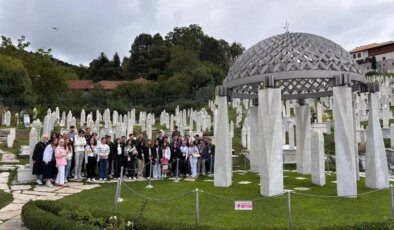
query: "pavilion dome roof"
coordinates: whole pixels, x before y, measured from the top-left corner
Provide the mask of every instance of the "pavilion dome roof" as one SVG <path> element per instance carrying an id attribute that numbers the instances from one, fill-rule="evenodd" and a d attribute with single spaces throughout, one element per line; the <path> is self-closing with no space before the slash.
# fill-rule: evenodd
<path id="1" fill-rule="evenodd" d="M 283 81 L 290 79 L 298 80 L 297 85 L 303 78 L 307 83 L 308 79 L 322 79 L 317 81 L 318 84 L 321 80 L 328 82 L 328 79 L 332 80 L 337 76 L 346 74 L 350 78 L 352 82 L 366 82 L 364 77 L 357 64 L 352 59 L 347 51 L 339 45 L 332 41 L 317 35 L 306 33 L 294 33 L 286 32 L 286 33 L 273 36 L 259 42 L 243 53 L 235 62 L 231 67 L 222 85 L 229 88 L 237 88 L 249 86 L 256 84 L 262 85 L 267 77 L 272 77 L 276 80 Z M 301 89 L 297 90 L 290 86 L 293 90 L 290 94 L 302 94 Z M 289 87 L 286 88 L 284 94 L 289 94 L 288 89 Z M 310 84 L 315 83 L 310 80 Z M 327 91 L 326 87 L 323 91 Z"/>

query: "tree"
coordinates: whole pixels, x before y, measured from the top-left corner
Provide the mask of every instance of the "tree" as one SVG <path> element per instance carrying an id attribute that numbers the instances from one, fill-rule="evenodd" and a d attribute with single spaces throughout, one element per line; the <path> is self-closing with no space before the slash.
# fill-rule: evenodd
<path id="1" fill-rule="evenodd" d="M 112 62 L 114 67 L 119 67 L 120 69 L 121 65 L 120 58 L 117 52 L 116 52 L 113 57 Z"/>
<path id="2" fill-rule="evenodd" d="M 35 98 L 32 92 L 32 83 L 28 75 L 27 71 L 22 62 L 12 57 L 0 54 L 0 86 L 1 96 L 5 100 L 5 104 L 10 103 L 10 104 L 15 103 L 14 104 L 22 106 L 26 106 L 30 105 L 35 102 Z"/>
<path id="3" fill-rule="evenodd" d="M 371 67 L 374 71 L 375 70 L 377 69 L 376 57 L 374 55 L 371 59 Z"/>

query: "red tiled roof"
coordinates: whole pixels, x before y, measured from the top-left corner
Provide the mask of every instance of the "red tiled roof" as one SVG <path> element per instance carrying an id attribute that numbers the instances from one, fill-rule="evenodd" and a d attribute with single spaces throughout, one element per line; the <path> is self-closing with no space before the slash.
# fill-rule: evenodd
<path id="1" fill-rule="evenodd" d="M 71 89 L 85 90 L 92 89 L 94 88 L 94 84 L 92 80 L 69 80 L 68 83 L 68 87 Z"/>
<path id="2" fill-rule="evenodd" d="M 118 87 L 119 85 L 127 83 L 129 81 L 113 81 L 103 80 L 99 82 L 98 81 L 97 85 L 106 90 L 112 90 Z"/>
<path id="3" fill-rule="evenodd" d="M 362 46 L 357 47 L 354 49 L 348 52 L 350 52 L 351 53 L 363 51 L 378 47 L 387 45 L 394 44 L 394 41 L 385 41 L 387 42 L 378 43 L 374 43 Z"/>
<path id="4" fill-rule="evenodd" d="M 139 78 L 132 81 L 132 82 L 140 84 L 147 84 L 151 83 L 151 81 L 141 77 Z"/>

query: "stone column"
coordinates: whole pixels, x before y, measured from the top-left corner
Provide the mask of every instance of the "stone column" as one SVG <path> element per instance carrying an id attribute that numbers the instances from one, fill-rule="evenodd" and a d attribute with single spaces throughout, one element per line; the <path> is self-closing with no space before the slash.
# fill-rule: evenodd
<path id="1" fill-rule="evenodd" d="M 251 106 L 250 109 L 249 123 L 250 129 L 250 162 L 251 172 L 258 173 L 259 173 L 260 163 L 259 165 L 260 159 L 260 157 L 258 143 L 258 107 L 254 106 Z"/>
<path id="2" fill-rule="evenodd" d="M 336 157 L 337 183 L 337 192 L 338 196 L 357 196 L 357 187 L 355 159 L 354 136 L 353 121 L 352 98 L 351 88 L 347 86 L 337 86 L 333 88 L 333 94 L 334 104 L 333 108 L 334 124 L 334 134 Z"/>
<path id="3" fill-rule="evenodd" d="M 214 165 L 215 172 L 214 175 L 214 187 L 227 187 L 231 186 L 232 182 L 232 156 L 230 142 L 230 137 L 228 117 L 227 100 L 226 96 L 218 96 L 218 117 L 221 117 L 217 121 L 217 128 L 218 132 L 215 137 L 215 142 L 216 147 Z"/>
<path id="4" fill-rule="evenodd" d="M 311 172 L 311 121 L 310 109 L 309 105 L 298 105 L 296 108 L 296 146 L 297 172 L 301 174 L 310 174 Z"/>
<path id="5" fill-rule="evenodd" d="M 394 124 L 391 124 L 390 129 L 390 135 L 391 147 L 393 150 L 394 146 Z"/>
<path id="6" fill-rule="evenodd" d="M 326 182 L 325 179 L 325 165 L 324 144 L 324 139 L 323 134 L 320 130 L 316 130 L 312 132 L 311 139 L 311 147 L 312 153 L 313 153 L 311 157 L 312 163 L 311 173 L 312 175 L 312 183 L 317 185 L 324 186 Z"/>
<path id="7" fill-rule="evenodd" d="M 358 149 L 357 132 L 357 128 L 356 130 L 357 124 L 357 119 L 358 113 L 357 115 L 355 100 L 356 102 L 356 95 L 353 95 L 353 99 L 352 103 L 353 109 L 353 127 L 354 141 L 355 157 L 356 175 L 356 179 L 358 180 L 360 179 L 359 174 L 359 160 Z"/>
<path id="8" fill-rule="evenodd" d="M 260 157 L 260 193 L 264 196 L 274 196 L 283 193 L 283 153 L 282 146 L 283 140 L 282 130 L 281 103 L 281 90 L 277 88 L 265 88 L 258 91 L 258 130 L 259 134 L 258 136 L 259 148 L 261 152 Z"/>
<path id="9" fill-rule="evenodd" d="M 383 140 L 383 136 L 379 121 L 379 117 L 378 100 L 376 93 L 370 93 L 369 98 L 369 117 L 368 124 L 366 132 L 367 133 L 366 154 L 366 187 L 377 189 L 387 188 L 389 186 L 388 173 L 388 166 L 387 162 L 386 153 Z"/>

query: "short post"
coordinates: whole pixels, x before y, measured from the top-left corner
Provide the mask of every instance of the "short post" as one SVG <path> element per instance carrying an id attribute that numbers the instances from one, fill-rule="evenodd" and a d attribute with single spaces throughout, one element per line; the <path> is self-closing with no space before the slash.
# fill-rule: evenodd
<path id="1" fill-rule="evenodd" d="M 145 187 L 149 189 L 153 188 L 153 185 L 151 185 L 152 173 L 152 159 L 149 163 L 150 167 L 149 176 L 149 184 Z"/>
<path id="2" fill-rule="evenodd" d="M 393 185 L 390 185 L 390 191 L 391 197 L 390 195 L 391 200 L 390 198 L 391 202 L 391 216 L 394 217 L 394 189 Z"/>
<path id="3" fill-rule="evenodd" d="M 292 224 L 291 209 L 291 193 L 292 192 L 288 191 L 288 198 L 287 196 L 288 200 L 287 198 L 288 203 L 287 201 L 288 207 L 288 228 L 290 229 L 292 228 Z"/>
<path id="4" fill-rule="evenodd" d="M 196 193 L 196 206 L 195 204 L 196 210 L 196 214 L 195 219 L 196 225 L 198 225 L 199 219 L 199 203 L 198 190 L 199 192 L 198 188 L 195 189 Z"/>
<path id="5" fill-rule="evenodd" d="M 179 182 L 179 158 L 177 158 L 176 165 L 176 177 L 174 181 L 175 182 Z"/>
<path id="6" fill-rule="evenodd" d="M 121 203 L 123 200 L 121 197 L 121 192 L 123 180 L 123 171 L 124 167 L 122 166 L 121 168 L 120 177 L 118 181 L 119 181 L 119 185 L 118 196 L 117 203 Z"/>

